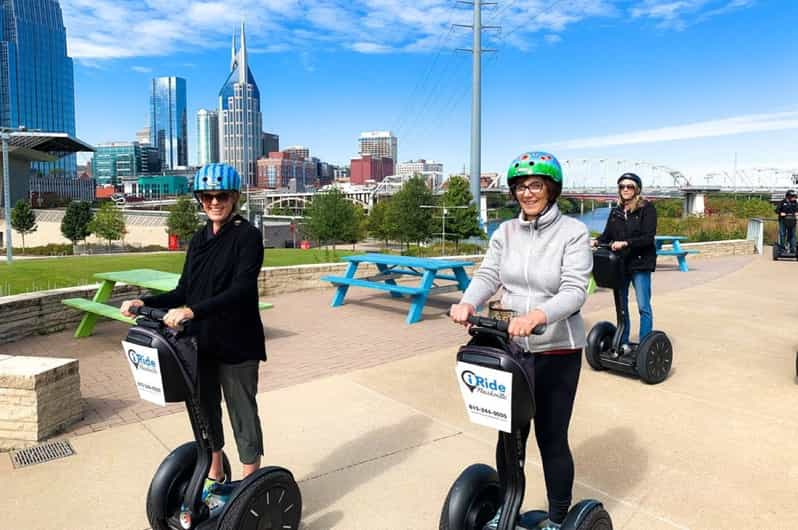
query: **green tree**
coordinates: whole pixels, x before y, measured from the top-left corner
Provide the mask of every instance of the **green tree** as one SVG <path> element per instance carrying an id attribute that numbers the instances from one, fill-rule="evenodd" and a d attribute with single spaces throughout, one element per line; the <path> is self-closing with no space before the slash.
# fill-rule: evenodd
<path id="1" fill-rule="evenodd" d="M 388 246 L 388 242 L 396 236 L 398 232 L 396 225 L 391 223 L 390 215 L 391 201 L 389 198 L 375 203 L 369 212 L 368 223 L 368 232 L 375 238 L 384 241 L 386 247 Z"/>
<path id="2" fill-rule="evenodd" d="M 107 240 L 109 250 L 112 241 L 122 239 L 126 231 L 124 217 L 122 211 L 109 201 L 104 201 L 94 218 L 89 224 L 89 229 L 98 236 Z"/>
<path id="3" fill-rule="evenodd" d="M 335 252 L 335 243 L 342 240 L 347 241 L 355 231 L 357 220 L 354 206 L 338 188 L 330 191 L 315 194 L 309 206 L 306 210 L 306 221 L 304 227 L 305 232 L 320 244 L 327 245 L 331 243 Z"/>
<path id="4" fill-rule="evenodd" d="M 11 213 L 11 225 L 14 230 L 21 234 L 23 251 L 25 250 L 25 235 L 35 232 L 38 228 L 36 220 L 35 214 L 28 202 L 23 200 L 19 200 L 14 207 Z"/>
<path id="5" fill-rule="evenodd" d="M 391 201 L 388 216 L 388 222 L 397 228 L 398 239 L 404 243 L 414 242 L 419 243 L 429 240 L 432 234 L 432 209 L 421 208 L 422 205 L 434 205 L 434 196 L 422 177 L 411 177 L 394 196 Z"/>
<path id="6" fill-rule="evenodd" d="M 460 240 L 473 236 L 485 236 L 480 228 L 477 207 L 472 201 L 473 196 L 470 191 L 470 184 L 467 178 L 455 176 L 449 179 L 446 192 L 442 196 L 440 205 L 444 207 L 446 239 L 455 241 L 455 249 L 459 247 Z M 436 216 L 436 226 L 440 227 L 440 232 L 443 233 L 443 216 Z M 466 205 L 468 208 L 459 208 Z M 457 208 L 446 208 L 448 207 L 459 207 Z"/>
<path id="7" fill-rule="evenodd" d="M 84 240 L 92 233 L 89 227 L 89 225 L 93 218 L 90 203 L 83 201 L 74 201 L 68 205 L 61 223 L 61 231 L 65 238 L 69 239 L 74 244 L 78 241 Z"/>
<path id="8" fill-rule="evenodd" d="M 351 241 L 353 245 L 353 252 L 355 249 L 355 244 L 360 241 L 366 238 L 368 234 L 368 218 L 363 208 L 359 205 L 352 204 L 354 219 L 350 228 L 351 231 L 348 236 L 347 240 Z"/>
<path id="9" fill-rule="evenodd" d="M 176 235 L 181 242 L 188 241 L 199 228 L 201 221 L 194 200 L 187 196 L 180 196 L 174 205 L 169 208 L 170 212 L 167 218 L 167 233 Z"/>

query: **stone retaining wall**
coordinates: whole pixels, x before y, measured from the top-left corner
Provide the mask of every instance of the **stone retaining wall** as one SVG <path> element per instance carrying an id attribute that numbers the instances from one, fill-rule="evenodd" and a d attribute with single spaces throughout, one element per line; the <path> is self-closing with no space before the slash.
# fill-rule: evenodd
<path id="1" fill-rule="evenodd" d="M 83 312 L 64 306 L 60 301 L 66 298 L 81 297 L 91 299 L 96 291 L 98 285 L 88 285 L 83 287 L 52 290 L 0 298 L 0 343 L 12 342 L 31 335 L 51 333 L 66 330 L 73 331 L 82 317 Z M 270 267 L 262 269 L 259 280 L 260 296 L 268 301 L 270 296 L 310 289 L 329 288 L 330 284 L 320 279 L 323 275 L 344 275 L 348 263 L 328 263 L 324 264 L 278 267 Z M 699 250 L 701 253 L 688 256 L 688 265 L 692 260 L 733 255 L 750 255 L 754 253 L 754 242 L 747 240 L 731 240 L 727 241 L 683 244 L 683 248 Z M 135 287 L 117 285 L 110 303 L 120 305 L 122 300 L 139 296 L 144 291 Z M 374 274 L 378 271 L 374 265 L 358 268 L 358 276 Z M 482 255 L 452 258 L 474 261 L 476 267 L 481 263 Z M 676 257 L 658 257 L 658 263 L 676 265 Z M 469 275 L 473 273 L 473 267 L 469 267 Z"/>
<path id="2" fill-rule="evenodd" d="M 688 254 L 687 259 L 688 266 L 692 260 L 737 255 L 751 255 L 755 254 L 755 242 L 747 239 L 718 241 L 692 243 L 682 243 L 682 248 L 686 250 L 698 250 L 699 254 Z M 676 256 L 658 256 L 657 261 L 658 265 L 679 265 Z"/>

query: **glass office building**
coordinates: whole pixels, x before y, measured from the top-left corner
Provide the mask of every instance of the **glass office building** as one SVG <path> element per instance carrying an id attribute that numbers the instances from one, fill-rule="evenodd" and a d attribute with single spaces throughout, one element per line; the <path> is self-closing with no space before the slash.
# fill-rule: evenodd
<path id="1" fill-rule="evenodd" d="M 121 185 L 124 180 L 138 177 L 139 175 L 160 172 L 160 164 L 155 146 L 142 145 L 137 142 L 114 142 L 97 145 L 92 162 L 92 175 L 100 185 Z"/>
<path id="2" fill-rule="evenodd" d="M 203 166 L 210 163 L 215 163 L 219 162 L 219 146 L 218 135 L 219 131 L 218 112 L 213 110 L 201 109 L 197 113 L 197 133 L 198 155 L 198 165 Z"/>
<path id="3" fill-rule="evenodd" d="M 171 169 L 188 165 L 187 119 L 187 108 L 186 83 L 185 79 L 177 77 L 161 77 L 152 79 L 150 103 L 150 144 L 158 148 L 162 167 Z"/>
<path id="4" fill-rule="evenodd" d="M 75 136 L 75 119 L 73 61 L 67 54 L 66 35 L 61 9 L 57 0 L 0 0 L 0 126 L 16 128 L 23 126 L 30 130 L 36 129 L 46 132 L 62 132 Z M 72 154 L 51 163 L 33 162 L 32 168 L 44 174 L 63 174 L 74 177 L 77 171 L 76 156 Z"/>

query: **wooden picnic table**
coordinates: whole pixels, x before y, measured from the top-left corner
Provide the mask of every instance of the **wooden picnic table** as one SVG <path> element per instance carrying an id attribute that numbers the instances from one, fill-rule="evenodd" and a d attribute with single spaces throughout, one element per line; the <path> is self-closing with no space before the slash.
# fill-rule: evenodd
<path id="1" fill-rule="evenodd" d="M 88 337 L 92 334 L 94 327 L 99 316 L 116 320 L 130 324 L 134 324 L 135 320 L 121 314 L 118 307 L 106 303 L 110 298 L 116 283 L 121 283 L 138 286 L 157 293 L 172 291 L 178 284 L 180 274 L 151 269 L 134 269 L 125 271 L 107 272 L 94 274 L 94 278 L 102 281 L 99 288 L 92 299 L 77 298 L 63 299 L 62 304 L 84 311 L 85 313 L 75 333 L 76 338 Z M 259 305 L 260 309 L 268 309 L 274 306 L 270 303 L 260 301 Z"/>
<path id="2" fill-rule="evenodd" d="M 681 248 L 681 241 L 684 241 L 690 238 L 684 236 L 662 235 L 657 235 L 655 238 L 655 243 L 657 255 L 670 256 L 676 256 L 678 261 L 679 269 L 683 272 L 688 272 L 689 268 L 686 261 L 686 254 L 695 254 L 700 251 L 694 250 L 689 250 Z M 664 245 L 671 245 L 671 249 L 663 249 Z"/>
<path id="3" fill-rule="evenodd" d="M 446 260 L 384 254 L 371 253 L 367 254 L 347 256 L 341 259 L 349 262 L 345 276 L 323 276 L 322 280 L 331 282 L 338 287 L 332 302 L 332 307 L 343 305 L 346 294 L 350 286 L 362 287 L 387 291 L 394 297 L 410 296 L 411 304 L 405 323 L 412 324 L 421 320 L 423 309 L 429 295 L 443 292 L 464 291 L 468 287 L 470 280 L 464 268 L 473 265 L 473 261 L 457 260 Z M 356 278 L 357 269 L 361 263 L 374 263 L 380 272 L 372 276 Z M 406 283 L 397 284 L 396 280 L 405 277 L 420 278 L 419 284 L 414 285 Z M 444 280 L 456 282 L 448 285 L 436 285 L 437 280 Z"/>

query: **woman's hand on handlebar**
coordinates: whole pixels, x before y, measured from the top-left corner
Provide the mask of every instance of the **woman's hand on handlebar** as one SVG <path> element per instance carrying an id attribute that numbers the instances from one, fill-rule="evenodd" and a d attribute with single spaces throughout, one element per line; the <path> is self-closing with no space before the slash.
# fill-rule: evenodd
<path id="1" fill-rule="evenodd" d="M 144 306 L 144 302 L 139 299 L 134 299 L 132 300 L 128 300 L 123 302 L 120 308 L 120 312 L 125 316 L 131 318 L 136 316 L 129 311 L 133 307 L 139 307 Z"/>
<path id="2" fill-rule="evenodd" d="M 525 337 L 531 335 L 534 329 L 539 326 L 547 324 L 547 318 L 544 312 L 538 309 L 536 309 L 526 314 L 521 316 L 511 318 L 508 329 L 508 332 L 511 337 Z"/>
<path id="3" fill-rule="evenodd" d="M 170 309 L 164 317 L 162 322 L 169 327 L 175 329 L 181 326 L 185 321 L 193 319 L 194 317 L 193 311 L 187 307 Z"/>
<path id="4" fill-rule="evenodd" d="M 467 303 L 461 303 L 459 304 L 453 304 L 450 309 L 449 313 L 453 322 L 469 327 L 468 317 L 476 313 L 476 307 Z"/>
<path id="5" fill-rule="evenodd" d="M 626 241 L 613 241 L 611 245 L 611 250 L 614 251 L 618 251 L 628 247 L 628 242 Z"/>

